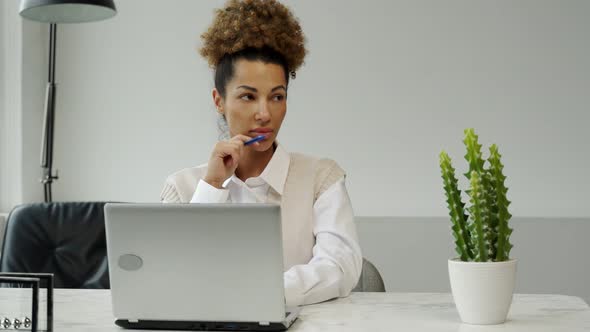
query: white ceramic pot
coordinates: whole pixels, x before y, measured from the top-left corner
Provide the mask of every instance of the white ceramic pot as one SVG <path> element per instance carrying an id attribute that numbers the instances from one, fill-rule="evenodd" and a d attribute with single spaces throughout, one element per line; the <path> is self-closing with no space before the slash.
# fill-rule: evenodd
<path id="1" fill-rule="evenodd" d="M 513 259 L 502 262 L 464 262 L 457 259 L 450 259 L 448 263 L 449 277 L 454 301 L 461 319 L 464 323 L 482 325 L 500 324 L 505 321 L 511 305 L 515 281 L 517 260 Z"/>

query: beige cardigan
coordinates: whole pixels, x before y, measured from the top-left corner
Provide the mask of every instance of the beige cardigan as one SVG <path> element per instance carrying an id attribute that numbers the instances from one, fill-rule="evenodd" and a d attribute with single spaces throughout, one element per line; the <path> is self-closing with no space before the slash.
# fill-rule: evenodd
<path id="1" fill-rule="evenodd" d="M 318 197 L 327 189 L 345 176 L 345 173 L 334 160 L 326 159 L 321 159 L 297 153 L 290 153 L 290 161 L 284 189 L 282 196 L 271 188 L 269 193 L 267 203 L 280 203 L 282 212 L 283 243 L 284 251 L 284 270 L 286 271 L 294 265 L 306 264 L 312 259 L 312 250 L 315 245 L 313 211 L 314 204 Z M 161 193 L 161 201 L 171 203 L 189 203 L 199 182 L 207 173 L 207 164 L 195 167 L 183 169 L 169 176 Z"/>

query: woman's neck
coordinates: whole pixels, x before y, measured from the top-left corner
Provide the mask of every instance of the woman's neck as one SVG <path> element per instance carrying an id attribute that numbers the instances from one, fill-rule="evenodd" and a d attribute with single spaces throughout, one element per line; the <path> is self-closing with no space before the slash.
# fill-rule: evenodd
<path id="1" fill-rule="evenodd" d="M 273 143 L 272 147 L 265 151 L 259 152 L 252 149 L 245 149 L 238 166 L 235 172 L 235 174 L 240 180 L 245 181 L 249 178 L 254 177 L 258 177 L 264 170 L 272 158 L 275 150 L 275 143 Z"/>

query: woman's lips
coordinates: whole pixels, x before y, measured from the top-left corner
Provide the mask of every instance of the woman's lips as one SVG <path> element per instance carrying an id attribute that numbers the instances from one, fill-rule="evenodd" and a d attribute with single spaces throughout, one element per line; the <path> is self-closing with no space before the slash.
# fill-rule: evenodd
<path id="1" fill-rule="evenodd" d="M 272 135 L 273 130 L 255 130 L 250 132 L 254 134 L 254 137 L 259 136 L 265 136 L 267 138 Z"/>

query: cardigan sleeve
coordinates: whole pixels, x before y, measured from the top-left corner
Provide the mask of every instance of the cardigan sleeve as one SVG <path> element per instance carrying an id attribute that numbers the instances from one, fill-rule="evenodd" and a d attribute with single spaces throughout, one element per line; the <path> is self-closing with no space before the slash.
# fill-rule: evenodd
<path id="1" fill-rule="evenodd" d="M 179 203 L 182 201 L 181 200 L 175 185 L 168 179 L 167 179 L 162 190 L 160 195 L 160 199 L 162 203 Z"/>
<path id="2" fill-rule="evenodd" d="M 198 183 L 206 171 L 206 164 L 198 166 L 182 169 L 168 176 L 165 181 L 163 188 L 160 194 L 160 200 L 164 203 L 189 203 L 194 193 Z"/>
<path id="3" fill-rule="evenodd" d="M 315 192 L 314 202 L 325 192 L 336 183 L 341 180 L 346 178 L 346 174 L 344 170 L 333 160 L 329 159 L 321 159 L 318 164 L 319 164 L 318 170 L 316 174 L 314 193 Z"/>
<path id="4" fill-rule="evenodd" d="M 305 305 L 325 301 L 337 297 L 343 297 L 348 296 L 357 283 L 362 269 L 362 254 L 354 222 L 354 215 L 351 203 L 345 185 L 344 178 L 340 178 L 321 195 L 314 205 L 313 211 L 315 223 L 313 231 L 316 241 L 313 250 L 313 257 L 309 263 L 294 266 L 284 273 L 285 291 L 287 306 Z"/>

